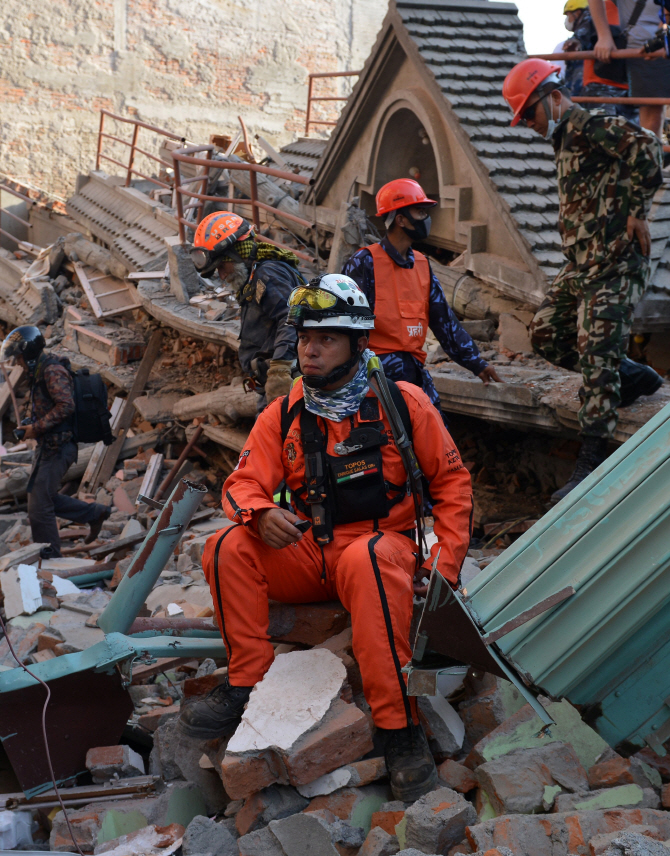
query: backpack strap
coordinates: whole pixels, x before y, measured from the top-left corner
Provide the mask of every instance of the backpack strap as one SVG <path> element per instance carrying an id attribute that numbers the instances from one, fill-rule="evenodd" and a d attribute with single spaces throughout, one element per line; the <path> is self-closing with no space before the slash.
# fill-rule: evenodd
<path id="1" fill-rule="evenodd" d="M 411 442 L 413 439 L 413 428 L 408 406 L 400 389 L 395 382 L 387 378 L 387 383 L 395 406 L 400 416 L 407 435 Z"/>

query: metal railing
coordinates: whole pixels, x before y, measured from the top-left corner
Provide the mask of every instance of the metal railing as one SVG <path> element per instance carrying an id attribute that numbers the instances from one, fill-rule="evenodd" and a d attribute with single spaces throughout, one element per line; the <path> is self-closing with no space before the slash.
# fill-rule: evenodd
<path id="1" fill-rule="evenodd" d="M 357 76 L 361 74 L 361 70 L 356 71 L 309 73 L 309 83 L 306 114 L 305 135 L 309 136 L 310 125 L 316 125 L 333 126 L 337 124 L 337 121 L 321 120 L 316 120 L 311 118 L 312 114 L 312 104 L 316 102 L 324 102 L 347 101 L 349 96 L 313 96 L 313 88 L 315 79 L 321 79 L 353 76 Z"/>
<path id="2" fill-rule="evenodd" d="M 225 204 L 247 206 L 251 207 L 251 219 L 256 229 L 260 230 L 260 212 L 264 211 L 295 222 L 306 228 L 314 228 L 315 224 L 289 212 L 274 207 L 261 201 L 258 197 L 257 174 L 262 174 L 301 184 L 308 185 L 312 183 L 312 179 L 288 172 L 254 163 L 232 162 L 225 160 L 215 160 L 201 154 L 210 154 L 217 148 L 210 144 L 184 148 L 172 152 L 174 168 L 174 186 L 180 242 L 186 241 L 186 229 L 195 230 L 202 217 L 205 202 L 210 201 Z M 244 171 L 249 172 L 250 188 L 250 199 L 207 195 L 210 169 L 220 169 Z M 311 262 L 317 261 L 314 256 L 289 248 L 284 244 L 263 236 L 261 241 L 280 247 L 289 249 L 298 257 Z M 180 163 L 190 164 L 200 168 L 196 176 L 182 178 Z M 184 215 L 189 210 L 196 210 L 195 220 L 188 220 Z M 198 190 L 192 190 L 186 186 L 197 182 L 201 184 Z M 183 196 L 195 200 L 185 207 Z"/>
<path id="3" fill-rule="evenodd" d="M 24 226 L 29 230 L 33 228 L 32 224 L 18 216 L 7 210 L 0 208 L 0 234 L 16 243 L 17 245 L 23 243 L 20 239 L 1 228 L 2 216 L 7 216 Z M 35 204 L 35 200 L 30 199 L 29 197 L 15 190 L 4 183 L 0 183 L 0 191 L 5 191 L 19 198 L 27 203 L 31 206 Z"/>
<path id="4" fill-rule="evenodd" d="M 130 118 L 125 118 L 103 109 L 100 112 L 100 120 L 96 159 L 96 170 L 100 170 L 100 162 L 104 160 L 114 164 L 126 172 L 125 187 L 130 186 L 133 175 L 157 185 L 165 189 L 171 189 L 170 185 L 155 178 L 141 172 L 135 168 L 135 158 L 138 153 L 168 169 L 172 168 L 173 164 L 139 147 L 138 143 L 139 131 L 143 129 L 175 141 L 185 144 L 186 138 L 149 124 Z M 132 137 L 130 141 L 105 132 L 105 121 L 106 117 L 116 121 L 133 126 Z M 129 154 L 127 164 L 122 162 L 102 152 L 104 139 L 129 148 Z"/>

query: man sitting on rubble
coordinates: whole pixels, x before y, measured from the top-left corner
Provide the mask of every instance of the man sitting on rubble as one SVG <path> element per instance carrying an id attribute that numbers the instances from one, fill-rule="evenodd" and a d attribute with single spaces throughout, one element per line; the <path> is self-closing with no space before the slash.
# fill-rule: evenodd
<path id="1" fill-rule="evenodd" d="M 430 232 L 431 218 L 428 211 L 438 203 L 428 198 L 419 184 L 411 179 L 398 179 L 385 184 L 376 195 L 377 216 L 384 217 L 387 233 L 382 241 L 359 250 L 344 264 L 342 272 L 353 279 L 363 291 L 375 316 L 375 327 L 370 336 L 370 348 L 381 358 L 386 376 L 395 381 L 403 380 L 421 387 L 439 411 L 441 399 L 425 366 L 426 353 L 423 347 L 429 327 L 449 357 L 477 376 L 486 384 L 491 381 L 502 382 L 494 368 L 481 358 L 476 344 L 459 322 L 446 300 L 442 287 L 432 271 L 427 257 L 411 247 L 413 242 L 426 240 Z"/>
<path id="2" fill-rule="evenodd" d="M 226 212 L 215 212 L 202 219 L 195 233 L 192 257 L 197 270 L 205 277 L 217 270 L 220 278 L 234 289 L 241 308 L 241 327 L 238 357 L 243 370 L 252 381 L 260 396 L 258 406 L 259 411 L 277 397 L 287 394 L 291 385 L 291 371 L 295 363 L 295 330 L 285 324 L 288 311 L 287 301 L 292 289 L 305 282 L 298 271 L 298 259 L 292 252 L 255 239 L 252 226 L 239 215 Z"/>
<path id="3" fill-rule="evenodd" d="M 559 224 L 566 261 L 530 324 L 533 349 L 555 365 L 583 373 L 579 417 L 582 444 L 571 479 L 551 497 L 554 502 L 563 498 L 606 458 L 608 442 L 616 429 L 619 405 L 629 405 L 641 395 L 652 395 L 663 383 L 653 368 L 636 363 L 626 357 L 634 309 L 644 292 L 649 279 L 651 242 L 647 219 L 653 195 L 662 182 L 662 150 L 657 137 L 620 117 L 593 115 L 574 104 L 567 95 L 557 74 L 558 67 L 540 59 L 528 59 L 514 67 L 505 80 L 502 93 L 513 111 L 512 126 L 521 121 L 553 144 L 558 170 Z"/>
<path id="4" fill-rule="evenodd" d="M 5 339 L 0 350 L 0 361 L 14 360 L 27 372 L 30 386 L 30 415 L 19 430 L 23 432 L 22 439 L 35 439 L 37 443 L 33 465 L 27 488 L 28 496 L 27 510 L 34 543 L 47 543 L 51 546 L 42 549 L 42 558 L 60 557 L 60 544 L 57 517 L 90 525 L 90 532 L 85 541 L 90 543 L 97 538 L 104 522 L 111 515 L 111 509 L 99 503 L 88 503 L 58 492 L 61 480 L 71 465 L 77 461 L 78 447 L 74 439 L 73 418 L 75 413 L 74 384 L 71 373 L 58 357 L 44 352 L 45 340 L 38 327 L 22 326 L 11 331 Z"/>
<path id="5" fill-rule="evenodd" d="M 414 801 L 436 784 L 435 766 L 401 669 L 411 658 L 409 639 L 414 581 L 430 575 L 430 558 L 420 561 L 413 537 L 421 515 L 421 498 L 407 488 L 408 477 L 388 413 L 414 437 L 416 457 L 433 495 L 434 530 L 441 550 L 436 568 L 455 587 L 469 543 L 472 502 L 470 477 L 439 415 L 425 394 L 414 385 L 389 383 L 390 399 L 382 406 L 369 381 L 369 361 L 377 359 L 367 347 L 375 319 L 360 288 L 349 278 L 338 274 L 320 276 L 291 294 L 289 320 L 298 330 L 298 357 L 302 376 L 284 399 L 275 401 L 258 416 L 235 471 L 223 485 L 223 509 L 237 524 L 209 538 L 202 558 L 229 658 L 228 680 L 202 700 L 188 704 L 181 713 L 182 728 L 193 737 L 210 738 L 228 735 L 235 730 L 251 691 L 273 662 L 273 649 L 268 636 L 268 599 L 291 603 L 339 599 L 351 614 L 354 652 L 360 666 L 364 691 L 377 729 L 384 734 L 387 769 L 396 800 Z M 281 482 L 290 490 L 297 514 L 274 504 L 272 495 Z M 421 473 L 414 472 L 414 484 L 421 483 Z"/>

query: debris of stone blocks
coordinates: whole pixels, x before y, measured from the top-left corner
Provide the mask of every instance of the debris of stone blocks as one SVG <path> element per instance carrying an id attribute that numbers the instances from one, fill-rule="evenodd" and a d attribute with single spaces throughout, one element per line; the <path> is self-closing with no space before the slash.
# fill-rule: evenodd
<path id="1" fill-rule="evenodd" d="M 371 828 L 379 827 L 391 835 L 395 835 L 396 826 L 402 821 L 406 809 L 410 806 L 400 801 L 392 801 L 381 805 L 377 811 L 372 814 L 371 821 Z"/>
<path id="2" fill-rule="evenodd" d="M 448 849 L 458 843 L 464 838 L 466 827 L 477 822 L 477 816 L 474 807 L 460 794 L 448 788 L 440 788 L 431 792 L 414 803 L 406 810 L 405 844 L 410 847 L 414 847 L 425 853 L 446 853 Z"/>
<path id="3" fill-rule="evenodd" d="M 518 711 L 525 703 L 523 697 L 512 683 L 493 675 L 470 670 L 465 681 L 466 699 L 458 705 L 458 712 L 464 726 L 469 744 L 474 745 Z"/>
<path id="4" fill-rule="evenodd" d="M 602 852 L 602 856 L 668 856 L 670 852 L 670 846 L 655 840 L 651 837 L 642 833 L 628 829 L 615 835 L 607 849 Z M 593 856 L 600 856 L 599 852 L 593 847 Z"/>
<path id="5" fill-rule="evenodd" d="M 310 856 L 317 853 L 324 856 L 334 856 L 338 854 L 327 826 L 318 818 L 305 814 L 297 814 L 283 820 L 271 822 L 268 827 L 279 843 L 286 856 Z"/>
<path id="6" fill-rule="evenodd" d="M 393 856 L 399 852 L 399 845 L 397 836 L 390 834 L 380 827 L 376 826 L 371 829 L 365 840 L 359 852 L 358 856 Z"/>
<path id="7" fill-rule="evenodd" d="M 439 695 L 417 698 L 417 704 L 420 720 L 423 725 L 433 754 L 440 757 L 456 755 L 461 749 L 465 735 L 465 730 L 462 722 L 457 713 L 447 700 Z"/>
<path id="8" fill-rule="evenodd" d="M 235 839 L 225 825 L 205 816 L 198 815 L 190 822 L 183 836 L 182 849 L 183 856 L 238 856 L 238 847 Z"/>
<path id="9" fill-rule="evenodd" d="M 560 794 L 556 796 L 554 804 L 554 811 L 563 812 L 613 808 L 618 807 L 632 807 L 656 809 L 661 807 L 661 801 L 656 791 L 650 788 L 641 788 L 637 783 L 593 790 L 587 793 Z"/>
<path id="10" fill-rule="evenodd" d="M 221 775 L 227 794 L 234 799 L 246 797 L 273 783 L 299 785 L 308 784 L 321 776 L 358 759 L 372 749 L 371 729 L 367 717 L 355 706 L 339 699 L 347 676 L 341 659 L 323 648 L 278 655 L 267 673 L 253 691 L 239 727 L 229 742 L 221 767 Z M 291 693 L 284 691 L 287 686 L 291 687 Z"/>
<path id="11" fill-rule="evenodd" d="M 643 788 L 660 788 L 662 783 L 660 774 L 652 767 L 637 757 L 625 758 L 615 756 L 598 762 L 589 769 L 588 773 L 589 785 L 591 789 L 608 788 L 624 785 L 636 784 Z"/>
<path id="12" fill-rule="evenodd" d="M 532 813 L 542 811 L 546 788 L 555 786 L 573 792 L 588 791 L 588 778 L 572 746 L 564 743 L 552 743 L 541 747 L 514 751 L 479 766 L 474 774 L 497 814 Z"/>
<path id="13" fill-rule="evenodd" d="M 306 785 L 299 786 L 298 790 L 303 796 L 311 798 L 322 795 L 326 795 L 345 786 L 357 787 L 366 785 L 383 778 L 387 775 L 385 762 L 383 757 L 379 757 L 355 762 L 335 770 Z"/>
<path id="14" fill-rule="evenodd" d="M 576 709 L 565 699 L 560 702 L 552 702 L 543 698 L 539 699 L 556 724 L 551 726 L 551 736 L 539 735 L 538 718 L 531 706 L 527 704 L 491 731 L 474 746 L 464 764 L 471 769 L 515 750 L 545 746 L 552 742 L 563 742 L 572 746 L 583 768 L 588 771 L 605 752 L 611 752 L 610 748 L 603 738 L 585 723 Z"/>
<path id="15" fill-rule="evenodd" d="M 470 792 L 476 787 L 478 783 L 476 778 L 468 768 L 452 759 L 447 759 L 437 767 L 440 782 L 457 792 L 465 794 Z"/>
<path id="16" fill-rule="evenodd" d="M 102 854 L 109 856 L 160 856 L 174 851 L 183 837 L 184 827 L 176 822 L 166 826 L 150 825 L 121 836 L 113 840 L 97 846 L 93 851 L 95 855 Z"/>
<path id="17" fill-rule="evenodd" d="M 612 832 L 617 832 L 637 824 L 654 828 L 658 840 L 670 839 L 670 813 L 649 809 L 611 809 L 539 815 L 504 815 L 497 818 L 468 826 L 466 833 L 470 844 L 475 852 L 488 850 L 502 845 L 511 849 L 515 856 L 589 856 L 589 842 L 597 836 Z"/>
<path id="18" fill-rule="evenodd" d="M 294 788 L 289 786 L 271 785 L 271 786 L 251 796 L 245 801 L 243 807 L 235 814 L 235 822 L 237 830 L 240 836 L 246 835 L 247 833 L 268 825 L 270 821 L 284 818 L 301 811 L 308 806 L 309 801 Z"/>
<path id="19" fill-rule="evenodd" d="M 154 731 L 154 742 L 149 762 L 149 772 L 153 775 L 159 775 L 167 782 L 181 779 L 197 785 L 205 800 L 208 813 L 214 813 L 224 808 L 228 801 L 220 778 L 214 769 L 203 769 L 200 765 L 201 756 L 212 746 L 212 742 L 196 740 L 185 735 L 179 727 L 177 719 L 179 708 L 175 705 L 176 713 Z M 141 722 L 145 717 L 139 717 Z"/>
<path id="20" fill-rule="evenodd" d="M 128 745 L 122 744 L 114 746 L 98 747 L 88 750 L 86 757 L 86 767 L 90 772 L 94 783 L 103 783 L 114 778 L 127 778 L 145 774 L 145 768 L 144 761 L 140 755 Z"/>
<path id="21" fill-rule="evenodd" d="M 316 813 L 325 818 L 333 816 L 340 819 L 354 826 L 363 828 L 367 832 L 371 827 L 373 818 L 378 811 L 392 799 L 390 787 L 382 783 L 374 783 L 368 786 L 357 788 L 343 788 L 328 795 L 314 798 L 305 812 Z"/>

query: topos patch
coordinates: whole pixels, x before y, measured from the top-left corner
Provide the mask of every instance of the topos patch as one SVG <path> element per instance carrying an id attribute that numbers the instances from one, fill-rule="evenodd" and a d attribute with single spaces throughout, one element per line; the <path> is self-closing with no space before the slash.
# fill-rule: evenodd
<path id="1" fill-rule="evenodd" d="M 236 471 L 242 469 L 246 466 L 248 456 L 250 455 L 250 450 L 244 450 L 241 454 L 237 464 L 233 471 Z"/>

